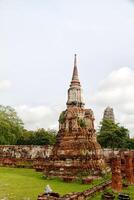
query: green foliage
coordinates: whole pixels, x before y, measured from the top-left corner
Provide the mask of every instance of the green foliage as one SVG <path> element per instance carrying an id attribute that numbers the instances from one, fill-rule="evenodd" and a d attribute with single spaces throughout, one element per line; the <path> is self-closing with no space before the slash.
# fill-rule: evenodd
<path id="1" fill-rule="evenodd" d="M 123 126 L 119 126 L 119 124 L 117 123 L 112 122 L 114 121 L 108 120 L 103 120 L 101 123 L 101 124 L 98 134 L 97 138 L 99 143 L 100 143 L 102 147 L 107 148 L 107 147 L 110 148 L 124 148 L 126 144 L 126 142 L 129 138 L 129 133 L 128 129 L 124 128 Z"/>
<path id="2" fill-rule="evenodd" d="M 125 143 L 124 147 L 128 149 L 134 149 L 134 138 L 127 138 L 126 142 Z"/>
<path id="3" fill-rule="evenodd" d="M 19 145 L 30 145 L 34 144 L 34 131 L 32 131 L 24 130 L 23 134 L 18 138 L 17 143 Z"/>
<path id="4" fill-rule="evenodd" d="M 22 145 L 51 145 L 55 144 L 56 140 L 56 131 L 52 130 L 50 130 L 46 131 L 46 130 L 42 128 L 43 129 L 39 129 L 35 131 L 29 131 L 25 130 L 23 134 L 19 139 L 17 142 L 17 144 Z"/>
<path id="5" fill-rule="evenodd" d="M 63 124 L 65 121 L 65 111 L 63 111 L 60 115 L 59 119 L 59 123 Z"/>
<path id="6" fill-rule="evenodd" d="M 86 123 L 85 119 L 82 119 L 78 118 L 78 124 L 79 124 L 81 128 L 86 128 Z"/>
<path id="7" fill-rule="evenodd" d="M 56 133 L 52 131 L 46 131 L 46 130 L 42 128 L 43 129 L 37 129 L 39 130 L 35 131 L 35 137 L 34 144 L 37 145 L 51 145 L 55 144 L 56 140 Z"/>
<path id="8" fill-rule="evenodd" d="M 55 144 L 56 140 L 56 131 L 52 130 L 45 131 L 47 130 L 44 129 L 39 129 L 36 131 L 32 131 L 24 130 L 24 125 L 22 121 L 18 116 L 15 110 L 9 106 L 4 106 L 0 105 L 0 145 L 11 145 L 15 144 L 24 145 L 51 145 Z"/>
<path id="9" fill-rule="evenodd" d="M 0 144 L 3 145 L 7 145 L 16 144 L 16 142 L 21 135 L 22 135 L 23 131 L 23 123 L 21 119 L 18 116 L 15 110 L 9 106 L 4 106 L 0 105 Z"/>

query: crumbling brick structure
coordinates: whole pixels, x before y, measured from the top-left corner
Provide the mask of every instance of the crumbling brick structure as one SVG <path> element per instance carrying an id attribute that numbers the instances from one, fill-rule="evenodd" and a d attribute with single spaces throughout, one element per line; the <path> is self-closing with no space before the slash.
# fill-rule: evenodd
<path id="1" fill-rule="evenodd" d="M 119 152 L 118 157 L 117 155 L 112 157 L 111 159 L 111 163 L 112 179 L 112 189 L 118 192 L 120 192 L 122 189 L 122 180 L 125 179 L 127 184 L 125 185 L 133 185 L 134 183 L 134 164 L 133 166 L 134 158 L 134 151 L 123 151 Z"/>
<path id="2" fill-rule="evenodd" d="M 85 109 L 82 95 L 82 91 L 78 76 L 78 72 L 76 64 L 76 54 L 75 56 L 74 67 L 72 79 L 68 92 L 67 109 L 61 113 L 59 120 L 59 131 L 57 136 L 57 140 L 56 144 L 53 149 L 52 154 L 49 159 L 49 162 L 45 162 L 45 166 L 44 173 L 50 176 L 76 176 L 81 173 L 91 174 L 92 173 L 96 174 L 101 172 L 105 165 L 103 154 L 101 147 L 98 143 L 96 137 L 94 126 L 94 117 L 92 109 Z"/>
<path id="3" fill-rule="evenodd" d="M 125 177 L 128 184 L 134 184 L 134 176 L 133 161 L 133 157 L 132 152 L 127 152 L 129 153 L 125 153 Z"/>
<path id="4" fill-rule="evenodd" d="M 111 161 L 112 178 L 112 187 L 113 191 L 120 192 L 121 192 L 122 188 L 122 182 L 121 167 L 121 161 L 120 157 L 116 156 L 114 156 Z"/>
<path id="5" fill-rule="evenodd" d="M 0 166 L 20 167 L 24 167 L 31 168 L 35 166 L 33 165 L 37 162 L 41 169 L 41 164 L 44 163 L 44 160 L 49 157 L 52 151 L 52 146 L 48 146 L 24 145 L 0 145 Z"/>

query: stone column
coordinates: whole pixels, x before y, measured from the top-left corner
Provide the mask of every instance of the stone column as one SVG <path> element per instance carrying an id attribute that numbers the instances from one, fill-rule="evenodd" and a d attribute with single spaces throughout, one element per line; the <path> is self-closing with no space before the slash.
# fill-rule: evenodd
<path id="1" fill-rule="evenodd" d="M 115 157 L 112 158 L 112 163 L 110 164 L 112 164 L 111 168 L 112 172 L 112 190 L 116 192 L 121 192 L 122 190 L 122 183 L 121 168 L 121 161 L 120 157 L 115 156 Z"/>
<path id="2" fill-rule="evenodd" d="M 133 159 L 132 154 L 133 153 L 129 152 L 125 154 L 125 174 L 126 180 L 128 184 L 134 184 L 134 178 L 133 163 Z"/>

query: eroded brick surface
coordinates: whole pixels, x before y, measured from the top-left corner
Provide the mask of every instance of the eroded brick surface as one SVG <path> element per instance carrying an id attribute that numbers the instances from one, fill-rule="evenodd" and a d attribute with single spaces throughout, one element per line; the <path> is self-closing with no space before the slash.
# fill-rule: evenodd
<path id="1" fill-rule="evenodd" d="M 132 152 L 129 152 L 125 154 L 125 174 L 126 180 L 128 184 L 134 184 L 134 173 L 133 169 L 134 171 L 133 166 L 133 157 Z"/>
<path id="2" fill-rule="evenodd" d="M 44 160 L 49 157 L 52 151 L 52 147 L 48 146 L 36 146 L 16 145 L 8 145 L 10 146 L 4 145 L 0 145 L 0 166 L 4 166 L 19 167 L 33 167 L 34 163 L 36 162 L 40 162 L 40 159 L 44 164 Z"/>
<path id="3" fill-rule="evenodd" d="M 121 161 L 120 157 L 116 156 L 112 158 L 112 164 L 111 168 L 112 172 L 112 187 L 113 191 L 121 192 L 122 190 L 122 182 L 121 167 Z"/>
<path id="4" fill-rule="evenodd" d="M 44 164 L 46 165 L 44 171 L 46 175 L 53 176 L 76 176 L 81 173 L 87 173 L 91 174 L 92 173 L 96 174 L 101 172 L 105 165 L 103 154 L 101 147 L 97 141 L 96 136 L 94 125 L 94 115 L 92 110 L 84 107 L 85 104 L 83 98 L 81 86 L 79 79 L 76 58 L 75 54 L 74 64 L 74 68 L 71 82 L 70 86 L 68 90 L 67 109 L 60 114 L 59 121 L 59 131 L 57 137 L 57 141 L 54 147 L 52 152 L 52 156 L 50 156 L 50 161 Z"/>

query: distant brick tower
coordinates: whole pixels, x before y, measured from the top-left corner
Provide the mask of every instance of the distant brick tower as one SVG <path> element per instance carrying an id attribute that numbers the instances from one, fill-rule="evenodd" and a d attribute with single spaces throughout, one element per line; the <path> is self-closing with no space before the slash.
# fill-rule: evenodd
<path id="1" fill-rule="evenodd" d="M 92 109 L 84 109 L 84 102 L 80 82 L 78 76 L 78 72 L 76 60 L 76 56 L 75 54 L 73 74 L 69 90 L 68 91 L 67 109 L 62 112 L 59 118 L 59 131 L 57 137 L 57 141 L 53 149 L 52 155 L 50 158 L 50 162 L 46 163 L 45 172 L 47 175 L 58 176 L 76 176 L 80 173 L 85 173 L 89 174 L 94 173 L 98 173 L 102 170 L 105 165 L 103 158 L 103 155 L 101 147 L 98 143 L 96 139 L 96 133 L 94 127 L 94 117 Z"/>
<path id="2" fill-rule="evenodd" d="M 115 120 L 113 108 L 109 107 L 107 107 L 104 111 L 103 120 L 106 120 L 104 119 L 109 120 L 110 120 L 114 122 L 115 122 Z"/>

